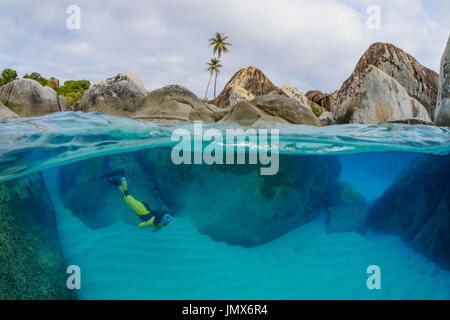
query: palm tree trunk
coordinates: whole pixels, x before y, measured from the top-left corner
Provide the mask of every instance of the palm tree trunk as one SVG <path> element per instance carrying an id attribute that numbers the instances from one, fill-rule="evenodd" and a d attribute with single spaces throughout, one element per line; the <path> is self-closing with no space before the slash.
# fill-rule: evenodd
<path id="1" fill-rule="evenodd" d="M 217 70 L 215 76 L 214 91 L 214 99 L 216 99 L 216 85 L 218 73 Z"/>
<path id="2" fill-rule="evenodd" d="M 210 75 L 206 91 L 205 96 L 205 101 L 207 98 L 207 96 L 210 83 L 212 76 L 213 73 L 211 71 Z"/>

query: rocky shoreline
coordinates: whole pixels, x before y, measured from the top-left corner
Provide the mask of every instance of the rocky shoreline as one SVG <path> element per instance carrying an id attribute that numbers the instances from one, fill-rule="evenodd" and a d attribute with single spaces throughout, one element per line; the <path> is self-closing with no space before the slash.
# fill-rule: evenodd
<path id="1" fill-rule="evenodd" d="M 277 87 L 257 68 L 253 66 L 239 70 L 226 85 L 217 98 L 211 101 L 202 100 L 189 90 L 179 85 L 171 85 L 148 92 L 137 74 L 129 71 L 94 83 L 84 92 L 81 100 L 70 106 L 62 96 L 58 96 L 52 88 L 44 87 L 32 79 L 18 79 L 0 87 L 0 118 L 40 116 L 52 112 L 67 111 L 99 112 L 111 115 L 127 117 L 142 121 L 172 122 L 201 120 L 205 122 L 236 123 L 245 126 L 262 126 L 273 123 L 298 124 L 321 126 L 352 123 L 375 124 L 386 122 L 450 126 L 450 93 L 448 89 L 449 73 L 450 46 L 448 42 L 441 63 L 441 75 L 423 66 L 409 54 L 391 44 L 377 43 L 372 44 L 359 60 L 353 72 L 340 89 L 328 94 L 313 90 L 304 94 L 295 87 L 284 85 Z"/>

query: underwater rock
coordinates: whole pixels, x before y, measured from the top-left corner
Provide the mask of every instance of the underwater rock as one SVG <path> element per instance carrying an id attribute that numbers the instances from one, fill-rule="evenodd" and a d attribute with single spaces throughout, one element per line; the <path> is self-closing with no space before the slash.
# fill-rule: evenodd
<path id="1" fill-rule="evenodd" d="M 76 299 L 76 293 L 67 289 L 66 284 L 67 277 L 66 270 L 66 265 L 58 239 L 54 209 L 48 192 L 40 173 L 35 173 L 13 180 L 0 183 L 0 299 Z"/>
<path id="2" fill-rule="evenodd" d="M 174 165 L 171 160 L 171 148 L 160 148 L 141 152 L 148 166 L 153 169 L 154 178 L 171 209 L 177 214 L 189 217 L 200 232 L 208 235 L 216 241 L 223 241 L 229 244 L 251 247 L 270 241 L 316 218 L 326 205 L 323 199 L 328 197 L 330 187 L 334 186 L 340 174 L 340 163 L 335 156 L 302 156 L 280 155 L 278 174 L 271 176 L 260 176 L 260 166 L 247 164 L 221 165 L 184 165 Z"/>
<path id="3" fill-rule="evenodd" d="M 113 77 L 93 83 L 84 93 L 79 105 L 77 107 L 80 111 L 89 112 L 100 112 L 111 115 L 130 117 L 140 108 L 147 93 L 143 84 L 138 75 L 132 72 L 128 72 L 126 73 L 121 73 Z"/>
<path id="4" fill-rule="evenodd" d="M 448 234 L 448 227 L 450 223 L 449 197 L 450 179 L 450 156 L 420 155 L 406 168 L 402 171 L 395 181 L 369 209 L 369 227 L 374 231 L 399 235 L 404 241 L 412 241 L 413 247 L 448 269 L 450 268 L 450 257 L 449 253 L 450 243 L 450 238 Z"/>
<path id="5" fill-rule="evenodd" d="M 435 119 L 436 125 L 443 126 L 450 126 L 450 35 L 446 47 L 441 60 L 440 69 L 439 87 L 435 115 Z"/>
<path id="6" fill-rule="evenodd" d="M 330 194 L 329 206 L 327 209 L 328 213 L 327 228 L 327 233 L 336 232 L 357 232 L 364 234 L 367 229 L 367 220 L 368 206 L 364 197 L 355 190 L 351 185 L 342 182 L 338 182 Z"/>
<path id="7" fill-rule="evenodd" d="M 176 121 L 190 121 L 201 120 L 207 122 L 214 122 L 215 117 L 213 111 L 210 110 L 205 103 L 201 102 L 196 95 L 184 87 L 177 85 L 170 85 L 165 87 L 155 90 L 147 94 L 142 104 L 141 108 L 133 117 L 133 119 L 140 120 Z"/>
<path id="8" fill-rule="evenodd" d="M 263 72 L 254 66 L 249 66 L 251 67 L 241 69 L 231 78 L 222 91 L 211 103 L 219 107 L 224 108 L 232 105 L 232 101 L 230 99 L 230 94 L 238 87 L 243 89 L 247 92 L 256 97 L 257 96 L 264 95 L 269 93 L 277 88 Z"/>
<path id="9" fill-rule="evenodd" d="M 110 183 L 105 179 L 100 179 L 103 175 L 103 158 L 93 158 L 60 167 L 57 179 L 59 195 L 65 207 L 71 211 L 73 215 L 80 219 L 85 225 L 93 229 L 103 228 L 119 221 L 137 225 L 140 221 L 133 212 L 128 209 L 118 188 Z M 154 188 L 150 177 L 136 160 L 133 153 L 110 156 L 111 170 L 124 169 L 130 193 L 137 199 L 148 202 L 151 207 L 159 209 L 164 207 L 159 198 L 154 196 L 155 193 L 150 191 Z M 116 176 L 115 179 L 120 179 L 120 176 Z"/>
<path id="10" fill-rule="evenodd" d="M 426 109 L 416 100 L 408 95 L 407 91 L 393 78 L 375 66 L 369 65 L 358 77 L 352 78 L 354 81 L 350 83 L 346 89 L 340 91 L 340 103 L 338 108 L 334 110 L 334 117 L 338 123 L 358 123 L 367 124 L 409 119 L 416 119 L 427 122 L 431 122 L 431 119 Z"/>
<path id="11" fill-rule="evenodd" d="M 450 182 L 445 191 L 439 204 L 434 212 L 414 238 L 411 244 L 417 251 L 424 253 L 439 264 L 444 268 L 450 270 L 450 216 Z"/>
<path id="12" fill-rule="evenodd" d="M 41 116 L 46 114 L 61 111 L 66 111 L 61 108 L 66 109 L 68 102 L 62 97 L 57 95 L 55 90 L 47 86 L 43 86 L 37 81 L 30 79 L 18 79 L 5 85 L 0 88 L 0 101 L 12 111 L 21 117 L 28 117 Z"/>

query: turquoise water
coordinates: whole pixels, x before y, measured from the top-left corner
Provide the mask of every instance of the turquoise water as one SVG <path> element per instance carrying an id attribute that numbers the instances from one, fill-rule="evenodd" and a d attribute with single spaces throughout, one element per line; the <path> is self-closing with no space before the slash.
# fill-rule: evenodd
<path id="1" fill-rule="evenodd" d="M 417 159 L 426 155 L 442 158 L 450 154 L 450 140 L 448 128 L 399 125 L 344 125 L 319 128 L 306 126 L 277 125 L 270 128 L 279 130 L 280 172 L 276 175 L 261 178 L 255 165 L 174 165 L 168 156 L 175 143 L 171 141 L 172 131 L 182 128 L 194 132 L 193 124 L 168 124 L 146 123 L 95 113 L 54 113 L 38 118 L 0 120 L 0 182 L 18 178 L 34 172 L 42 172 L 55 210 L 59 239 L 67 264 L 78 265 L 82 272 L 82 288 L 77 293 L 81 299 L 450 299 L 450 273 L 438 262 L 417 250 L 397 234 L 370 230 L 330 231 L 328 201 L 337 191 L 336 183 L 351 187 L 352 192 L 343 194 L 341 199 L 352 198 L 355 191 L 369 209 Z M 123 201 L 119 191 L 102 179 L 101 162 L 109 154 L 113 168 L 123 168 L 133 197 L 149 202 L 151 207 L 167 207 L 174 212 L 176 221 L 156 233 L 138 227 L 139 220 Z M 372 264 L 381 268 L 381 290 L 369 290 L 366 283 L 368 276 L 366 270 Z M 204 125 L 204 129 L 215 128 L 223 132 L 234 126 Z"/>

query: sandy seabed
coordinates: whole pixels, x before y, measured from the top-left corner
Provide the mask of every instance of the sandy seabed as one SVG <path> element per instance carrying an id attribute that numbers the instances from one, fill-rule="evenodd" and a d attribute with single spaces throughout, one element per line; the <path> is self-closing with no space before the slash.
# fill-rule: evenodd
<path id="1" fill-rule="evenodd" d="M 407 247 L 398 237 L 369 234 L 364 236 L 352 232 L 327 234 L 324 219 L 318 219 L 266 244 L 251 248 L 230 245 L 213 241 L 209 236 L 200 234 L 188 218 L 177 218 L 171 225 L 157 233 L 121 222 L 96 230 L 90 229 L 63 207 L 57 196 L 52 177 L 46 176 L 55 207 L 61 245 L 68 264 L 78 265 L 81 270 L 81 288 L 78 292 L 80 299 L 450 299 L 450 274 L 420 254 Z M 378 265 L 381 270 L 381 290 L 368 290 L 366 283 L 369 274 L 365 272 L 369 265 Z"/>

